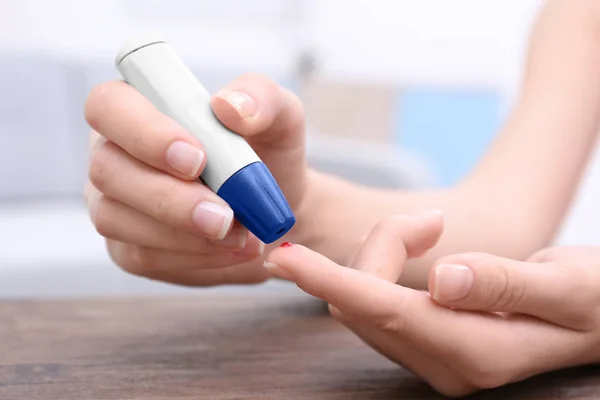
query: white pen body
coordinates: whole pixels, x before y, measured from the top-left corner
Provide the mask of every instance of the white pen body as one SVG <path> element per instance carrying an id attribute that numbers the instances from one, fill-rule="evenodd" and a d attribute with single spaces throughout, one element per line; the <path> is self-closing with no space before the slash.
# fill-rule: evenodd
<path id="1" fill-rule="evenodd" d="M 176 53 L 171 46 L 159 38 L 151 37 L 143 37 L 128 42 L 119 52 L 115 61 L 118 70 L 126 81 L 152 103 L 157 109 L 177 122 L 202 143 L 207 159 L 206 165 L 201 177 L 210 188 L 229 204 L 234 212 L 235 218 L 259 239 L 265 243 L 271 243 L 281 238 L 294 226 L 296 219 L 283 193 L 269 170 L 243 138 L 224 127 L 213 113 L 210 103 L 210 95 Z"/>
<path id="2" fill-rule="evenodd" d="M 215 192 L 235 173 L 250 164 L 262 161 L 242 137 L 225 128 L 214 115 L 210 103 L 210 95 L 176 53 L 169 44 L 159 41 L 146 40 L 146 42 L 127 44 L 117 56 L 116 65 L 123 78 L 150 101 L 162 112 L 177 122 L 198 138 L 203 145 L 208 162 L 201 176 L 205 183 Z"/>

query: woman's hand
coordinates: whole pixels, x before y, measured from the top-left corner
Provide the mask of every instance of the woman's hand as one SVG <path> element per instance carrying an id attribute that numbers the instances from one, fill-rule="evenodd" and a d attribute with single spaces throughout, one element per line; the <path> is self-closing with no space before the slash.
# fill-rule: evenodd
<path id="1" fill-rule="evenodd" d="M 379 224 L 366 240 L 353 262 L 353 269 L 341 267 L 328 259 L 301 246 L 295 245 L 273 251 L 264 266 L 275 275 L 293 281 L 303 290 L 328 302 L 332 314 L 374 349 L 420 376 L 438 391 L 449 396 L 461 396 L 486 388 L 493 388 L 551 370 L 600 361 L 600 248 L 552 248 L 538 253 L 525 263 L 483 254 L 461 254 L 444 257 L 437 262 L 431 272 L 429 284 L 430 294 L 406 288 L 395 284 L 407 257 L 419 256 L 434 244 L 442 229 L 442 217 L 431 214 L 423 217 L 394 217 Z"/>
<path id="2" fill-rule="evenodd" d="M 131 86 L 119 81 L 111 81 L 95 87 L 86 102 L 85 117 L 92 128 L 89 173 L 90 180 L 85 189 L 86 201 L 95 227 L 107 240 L 108 251 L 113 260 L 126 271 L 134 274 L 178 284 L 203 286 L 230 283 L 257 283 L 270 277 L 261 266 L 264 245 L 233 219 L 233 212 L 224 201 L 197 180 L 207 162 L 201 143 L 181 126 L 160 112 Z M 222 123 L 245 138 L 271 170 L 293 209 L 297 211 L 303 200 L 307 177 L 304 150 L 304 115 L 302 105 L 294 95 L 267 79 L 256 75 L 246 75 L 239 78 L 215 95 L 212 100 L 213 110 Z"/>

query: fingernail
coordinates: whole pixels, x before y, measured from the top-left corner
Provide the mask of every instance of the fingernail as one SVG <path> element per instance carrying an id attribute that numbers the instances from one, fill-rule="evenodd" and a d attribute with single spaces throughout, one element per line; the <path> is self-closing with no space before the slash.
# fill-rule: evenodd
<path id="1" fill-rule="evenodd" d="M 437 266 L 435 272 L 435 283 L 433 296 L 435 300 L 448 301 L 453 301 L 460 300 L 468 296 L 474 283 L 474 276 L 473 272 L 469 267 L 462 265 L 455 265 L 447 264 Z"/>
<path id="2" fill-rule="evenodd" d="M 224 239 L 233 221 L 233 211 L 228 207 L 208 201 L 203 201 L 196 206 L 193 212 L 193 221 L 197 228 L 210 237 L 216 239 Z"/>
<path id="3" fill-rule="evenodd" d="M 187 176 L 194 177 L 198 172 L 204 158 L 204 153 L 196 147 L 187 143 L 180 141 L 176 141 L 169 146 L 166 153 L 166 163 L 174 169 Z"/>
<path id="4" fill-rule="evenodd" d="M 242 118 L 250 118 L 256 115 L 257 109 L 257 104 L 250 96 L 245 93 L 236 91 L 224 90 L 217 95 L 220 97 L 231 105 L 238 113 Z"/>
<path id="5" fill-rule="evenodd" d="M 293 280 L 293 277 L 289 272 L 282 269 L 276 264 L 271 262 L 266 261 L 263 263 L 263 267 L 267 269 L 271 274 L 282 279 L 287 280 Z"/>
<path id="6" fill-rule="evenodd" d="M 240 249 L 244 248 L 247 242 L 247 230 L 242 227 L 235 227 L 221 240 L 211 240 L 212 244 L 218 247 L 223 247 L 227 248 Z"/>
<path id="7" fill-rule="evenodd" d="M 271 271 L 275 271 L 273 270 L 278 269 L 278 265 L 274 263 L 266 261 L 263 263 L 263 267 Z"/>
<path id="8" fill-rule="evenodd" d="M 254 258 L 263 254 L 265 245 L 259 239 L 255 240 L 247 241 L 247 242 L 244 248 L 238 251 L 234 252 L 235 255 L 246 258 L 250 257 Z"/>

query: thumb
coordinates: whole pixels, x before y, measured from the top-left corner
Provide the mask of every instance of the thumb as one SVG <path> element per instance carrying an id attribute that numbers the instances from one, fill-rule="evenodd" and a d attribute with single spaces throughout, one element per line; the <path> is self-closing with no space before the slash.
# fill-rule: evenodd
<path id="1" fill-rule="evenodd" d="M 442 213 L 436 210 L 432 210 L 413 215 L 398 215 L 386 218 L 378 223 L 371 231 L 352 262 L 351 267 L 360 271 L 378 276 L 392 282 L 398 282 L 407 258 L 419 257 L 436 244 L 439 239 L 443 229 L 443 222 Z"/>
<path id="2" fill-rule="evenodd" d="M 272 150 L 286 150 L 301 147 L 304 143 L 304 111 L 301 101 L 291 92 L 270 79 L 258 74 L 246 74 L 239 77 L 215 94 L 211 100 L 211 105 L 216 117 L 228 128 L 246 138 L 253 147 L 263 147 Z"/>
<path id="3" fill-rule="evenodd" d="M 303 104 L 293 93 L 266 77 L 256 74 L 246 74 L 239 77 L 215 94 L 211 100 L 211 106 L 215 115 L 224 126 L 243 137 L 268 167 L 285 194 L 291 206 L 295 208 L 306 187 L 305 132 L 305 118 Z"/>
<path id="4" fill-rule="evenodd" d="M 438 304 L 458 309 L 494 312 L 507 312 L 525 314 L 563 326 L 573 327 L 583 320 L 590 307 L 584 307 L 588 302 L 582 294 L 582 281 L 573 270 L 556 263 L 533 263 L 517 261 L 482 253 L 469 253 L 445 257 L 438 261 L 431 271 L 429 279 L 429 287 L 433 300 Z"/>
<path id="5" fill-rule="evenodd" d="M 496 311 L 514 311 L 515 307 L 519 307 L 527 284 L 523 267 L 524 263 L 487 254 L 472 253 L 444 257 L 436 263 L 430 274 L 429 281 L 429 288 L 434 300 L 440 304 L 467 310 Z"/>

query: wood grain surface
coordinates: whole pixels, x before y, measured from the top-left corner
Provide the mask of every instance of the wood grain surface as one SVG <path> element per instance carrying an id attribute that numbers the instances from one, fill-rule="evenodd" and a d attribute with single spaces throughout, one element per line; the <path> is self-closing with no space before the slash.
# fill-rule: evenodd
<path id="1" fill-rule="evenodd" d="M 174 399 L 441 399 L 418 378 L 375 353 L 328 316 L 323 304 L 309 297 L 292 295 L 230 296 L 200 296 L 84 300 L 0 302 L 0 400 Z M 471 399 L 600 399 L 600 368 L 582 368 L 546 375 L 504 388 L 480 393 Z"/>

